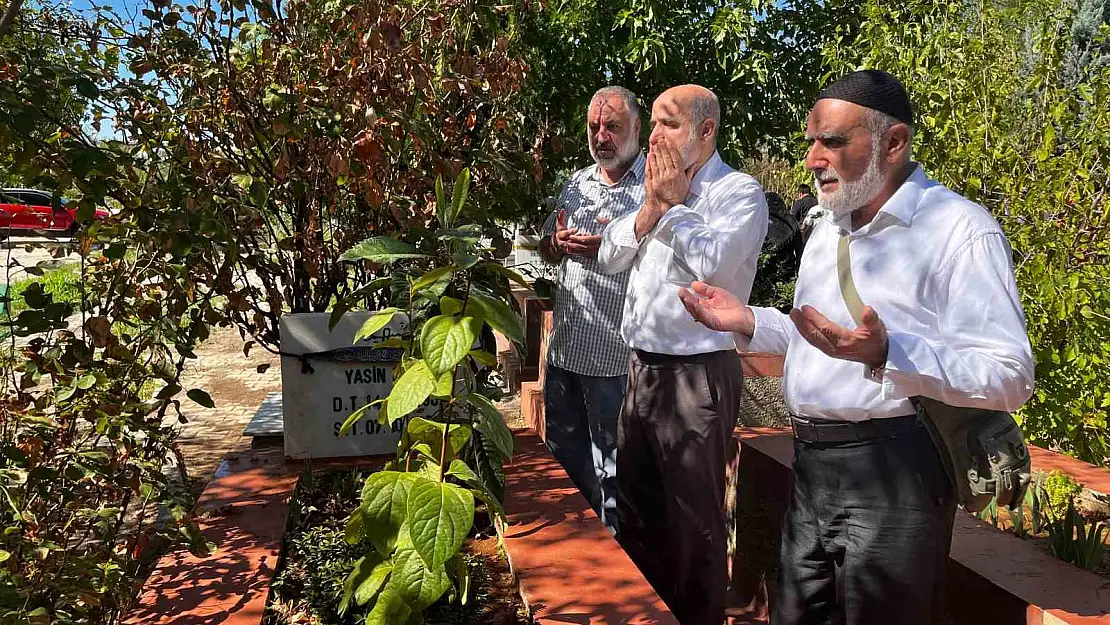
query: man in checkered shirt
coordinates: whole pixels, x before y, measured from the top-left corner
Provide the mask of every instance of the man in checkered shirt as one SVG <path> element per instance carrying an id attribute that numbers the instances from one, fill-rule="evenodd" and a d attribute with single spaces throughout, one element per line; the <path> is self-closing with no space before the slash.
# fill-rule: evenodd
<path id="1" fill-rule="evenodd" d="M 596 259 L 606 223 L 638 209 L 643 204 L 645 159 L 639 148 L 641 125 L 635 94 L 621 87 L 611 86 L 595 92 L 588 109 L 588 144 L 595 164 L 576 172 L 564 187 L 557 208 L 544 225 L 540 254 L 548 262 L 558 266 L 557 286 L 544 387 L 547 444 L 611 532 L 617 533 L 616 494 L 616 451 L 617 421 L 626 383 L 629 351 L 619 333 L 629 272 L 602 275 Z"/>

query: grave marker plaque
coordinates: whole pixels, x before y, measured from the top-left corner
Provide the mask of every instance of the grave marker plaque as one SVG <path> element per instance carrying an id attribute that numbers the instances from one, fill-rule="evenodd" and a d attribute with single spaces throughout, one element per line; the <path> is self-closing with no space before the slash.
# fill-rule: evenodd
<path id="1" fill-rule="evenodd" d="M 344 315 L 333 330 L 328 329 L 329 313 L 306 313 L 285 315 L 280 320 L 283 420 L 285 456 L 292 458 L 323 458 L 385 454 L 394 452 L 403 427 L 409 417 L 429 414 L 439 402 L 431 399 L 404 419 L 396 421 L 392 427 L 377 423 L 378 406 L 374 406 L 342 437 L 337 436 L 342 424 L 354 410 L 378 399 L 387 397 L 392 387 L 393 371 L 402 353 L 401 349 L 377 346 L 386 338 L 407 335 L 407 321 L 402 313 L 395 315 L 391 323 L 369 339 L 354 345 L 353 337 L 372 312 L 352 312 Z"/>

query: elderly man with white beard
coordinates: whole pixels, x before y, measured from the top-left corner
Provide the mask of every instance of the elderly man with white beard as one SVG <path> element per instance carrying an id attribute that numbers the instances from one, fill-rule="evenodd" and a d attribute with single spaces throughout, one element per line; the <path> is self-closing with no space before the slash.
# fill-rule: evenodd
<path id="1" fill-rule="evenodd" d="M 641 124 L 635 95 L 624 87 L 610 86 L 596 91 L 589 106 L 587 123 L 589 151 L 595 163 L 575 173 L 563 188 L 557 207 L 545 225 L 540 254 L 549 263 L 558 265 L 557 287 L 544 384 L 546 439 L 549 447 L 607 527 L 617 533 L 616 485 L 617 419 L 624 392 L 628 350 L 619 334 L 620 322 L 629 272 L 603 275 L 596 260 L 605 224 L 638 209 L 643 201 L 645 161 L 639 147 Z"/>
<path id="2" fill-rule="evenodd" d="M 653 104 L 645 199 L 642 208 L 614 221 L 605 231 L 598 261 L 606 272 L 632 271 L 620 331 L 632 351 L 628 361 L 628 384 L 619 422 L 617 476 L 622 546 L 683 625 L 720 625 L 724 618 L 727 583 L 727 535 L 724 512 L 725 465 L 742 393 L 742 372 L 732 333 L 710 330 L 693 321 L 676 297 L 679 289 L 697 279 L 734 291 L 745 301 L 752 286 L 760 249 L 768 226 L 768 208 L 763 190 L 755 179 L 728 166 L 715 149 L 720 121 L 720 106 L 713 92 L 696 84 L 669 88 Z"/>
<path id="3" fill-rule="evenodd" d="M 870 70 L 851 73 L 823 90 L 808 117 L 806 167 L 814 174 L 820 206 L 831 214 L 817 222 L 802 257 L 793 310 L 788 317 L 774 309 L 749 307 L 728 291 L 697 282 L 679 294 L 690 313 L 709 328 L 734 332 L 741 349 L 786 354 L 783 389 L 795 432 L 794 486 L 782 534 L 777 578 L 771 602 L 772 625 L 875 624 L 924 625 L 943 621 L 942 590 L 957 497 L 937 450 L 915 412 L 912 398 L 928 397 L 952 406 L 1013 412 L 1032 395 L 1033 365 L 1007 239 L 987 210 L 930 179 L 911 157 L 914 118 L 906 90 L 891 74 Z"/>

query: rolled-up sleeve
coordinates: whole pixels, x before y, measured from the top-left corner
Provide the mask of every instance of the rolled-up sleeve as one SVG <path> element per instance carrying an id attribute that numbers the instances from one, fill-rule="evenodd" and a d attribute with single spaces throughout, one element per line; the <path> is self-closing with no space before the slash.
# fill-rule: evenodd
<path id="1" fill-rule="evenodd" d="M 950 405 L 1014 412 L 1032 395 L 1034 378 L 1032 353 L 1012 267 L 1010 248 L 1001 232 L 989 232 L 972 239 L 938 273 L 938 319 L 941 341 L 936 342 L 908 333 L 890 332 L 888 357 L 882 383 L 884 400 L 925 395 Z"/>
<path id="2" fill-rule="evenodd" d="M 729 279 L 742 267 L 751 250 L 760 248 L 766 235 L 768 223 L 768 211 L 765 196 L 759 184 L 751 177 L 734 174 L 725 180 L 719 196 L 704 198 L 705 204 L 696 211 L 684 205 L 676 205 L 661 218 L 652 235 L 668 243 L 675 253 L 698 279 L 713 284 Z"/>

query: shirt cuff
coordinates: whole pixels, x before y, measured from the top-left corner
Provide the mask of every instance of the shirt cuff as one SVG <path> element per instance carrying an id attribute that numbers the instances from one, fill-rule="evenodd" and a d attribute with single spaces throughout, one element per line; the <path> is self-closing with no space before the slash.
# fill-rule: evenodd
<path id="1" fill-rule="evenodd" d="M 778 354 L 785 354 L 790 337 L 783 334 L 779 323 L 782 313 L 776 309 L 759 307 L 750 307 L 755 319 L 755 326 L 752 337 L 750 339 L 739 333 L 734 333 L 734 338 L 738 349 L 743 352 L 762 352 Z"/>
<path id="2" fill-rule="evenodd" d="M 628 219 L 623 219 L 611 225 L 611 230 L 607 230 L 607 234 L 611 232 L 610 239 L 613 245 L 620 247 L 633 248 L 639 248 L 641 243 L 637 240 L 635 230 L 635 213 Z"/>
<path id="3" fill-rule="evenodd" d="M 916 385 L 918 370 L 913 361 L 911 354 L 915 347 L 914 343 L 921 339 L 900 333 L 889 333 L 887 338 L 888 344 L 887 359 L 879 376 L 873 375 L 870 369 L 864 366 L 865 376 L 881 383 L 881 396 L 883 400 L 903 399 L 921 394 L 917 391 Z"/>

